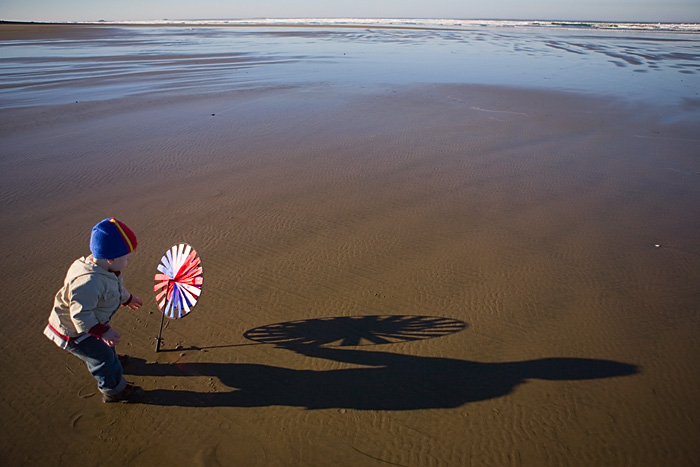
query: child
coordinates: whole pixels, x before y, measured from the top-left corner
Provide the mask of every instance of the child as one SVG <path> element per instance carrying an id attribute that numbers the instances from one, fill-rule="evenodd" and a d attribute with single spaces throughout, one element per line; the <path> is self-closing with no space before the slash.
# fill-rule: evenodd
<path id="1" fill-rule="evenodd" d="M 143 303 L 141 299 L 130 294 L 124 286 L 121 274 L 137 244 L 136 236 L 126 225 L 114 218 L 108 218 L 97 224 L 92 230 L 90 244 L 91 255 L 77 260 L 69 268 L 63 286 L 56 295 L 53 308 L 44 334 L 60 347 L 70 352 L 85 362 L 90 372 L 96 379 L 104 402 L 133 402 L 143 395 L 143 389 L 127 383 L 123 376 L 122 366 L 114 348 L 120 341 L 121 335 L 109 325 L 110 319 L 120 306 L 126 306 L 133 310 L 138 309 Z"/>

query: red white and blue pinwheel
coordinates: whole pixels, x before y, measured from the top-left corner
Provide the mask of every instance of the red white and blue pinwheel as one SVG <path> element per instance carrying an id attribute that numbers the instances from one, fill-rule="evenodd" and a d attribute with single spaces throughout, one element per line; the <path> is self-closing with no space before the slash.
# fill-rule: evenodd
<path id="1" fill-rule="evenodd" d="M 194 249 L 185 242 L 172 247 L 166 252 L 157 268 L 159 272 L 155 274 L 155 283 L 156 301 L 163 314 L 161 321 L 161 328 L 157 340 L 156 351 L 159 350 L 164 317 L 175 319 L 181 318 L 190 313 L 197 302 L 201 293 L 203 274 L 201 260 Z"/>

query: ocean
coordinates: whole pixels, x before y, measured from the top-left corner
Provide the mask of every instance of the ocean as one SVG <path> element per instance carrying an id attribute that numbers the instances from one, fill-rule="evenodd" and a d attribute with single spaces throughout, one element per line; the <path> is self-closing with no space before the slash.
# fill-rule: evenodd
<path id="1" fill-rule="evenodd" d="M 7 108 L 178 93 L 214 93 L 272 86 L 307 85 L 342 86 L 353 89 L 421 84 L 484 84 L 580 93 L 652 103 L 695 113 L 700 106 L 700 24 L 611 23 L 536 21 L 349 19 L 323 19 L 261 20 L 204 20 L 84 24 L 73 23 L 66 28 L 90 28 L 89 41 L 84 35 L 70 33 L 20 40 L 3 35 L 0 44 L 0 108 Z"/>

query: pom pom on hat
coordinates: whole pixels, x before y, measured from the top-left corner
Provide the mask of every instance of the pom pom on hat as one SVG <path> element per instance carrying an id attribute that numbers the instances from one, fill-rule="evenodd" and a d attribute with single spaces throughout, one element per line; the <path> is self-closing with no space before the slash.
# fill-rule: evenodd
<path id="1" fill-rule="evenodd" d="M 107 218 L 95 225 L 92 230 L 90 244 L 90 249 L 93 256 L 98 259 L 114 259 L 125 255 L 133 251 L 137 245 L 137 239 L 133 232 L 123 223 L 114 218 Z"/>

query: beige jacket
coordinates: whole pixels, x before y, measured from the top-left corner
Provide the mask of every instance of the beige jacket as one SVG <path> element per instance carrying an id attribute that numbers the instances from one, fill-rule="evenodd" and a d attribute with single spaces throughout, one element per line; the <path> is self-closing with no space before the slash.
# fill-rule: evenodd
<path id="1" fill-rule="evenodd" d="M 131 296 L 124 286 L 122 276 L 108 271 L 93 263 L 92 256 L 77 259 L 69 268 L 63 286 L 55 296 L 54 306 L 49 318 L 49 323 L 55 330 L 64 335 L 73 338 L 85 334 L 94 326 L 98 324 L 107 324 L 113 315 L 121 305 L 129 301 Z"/>

